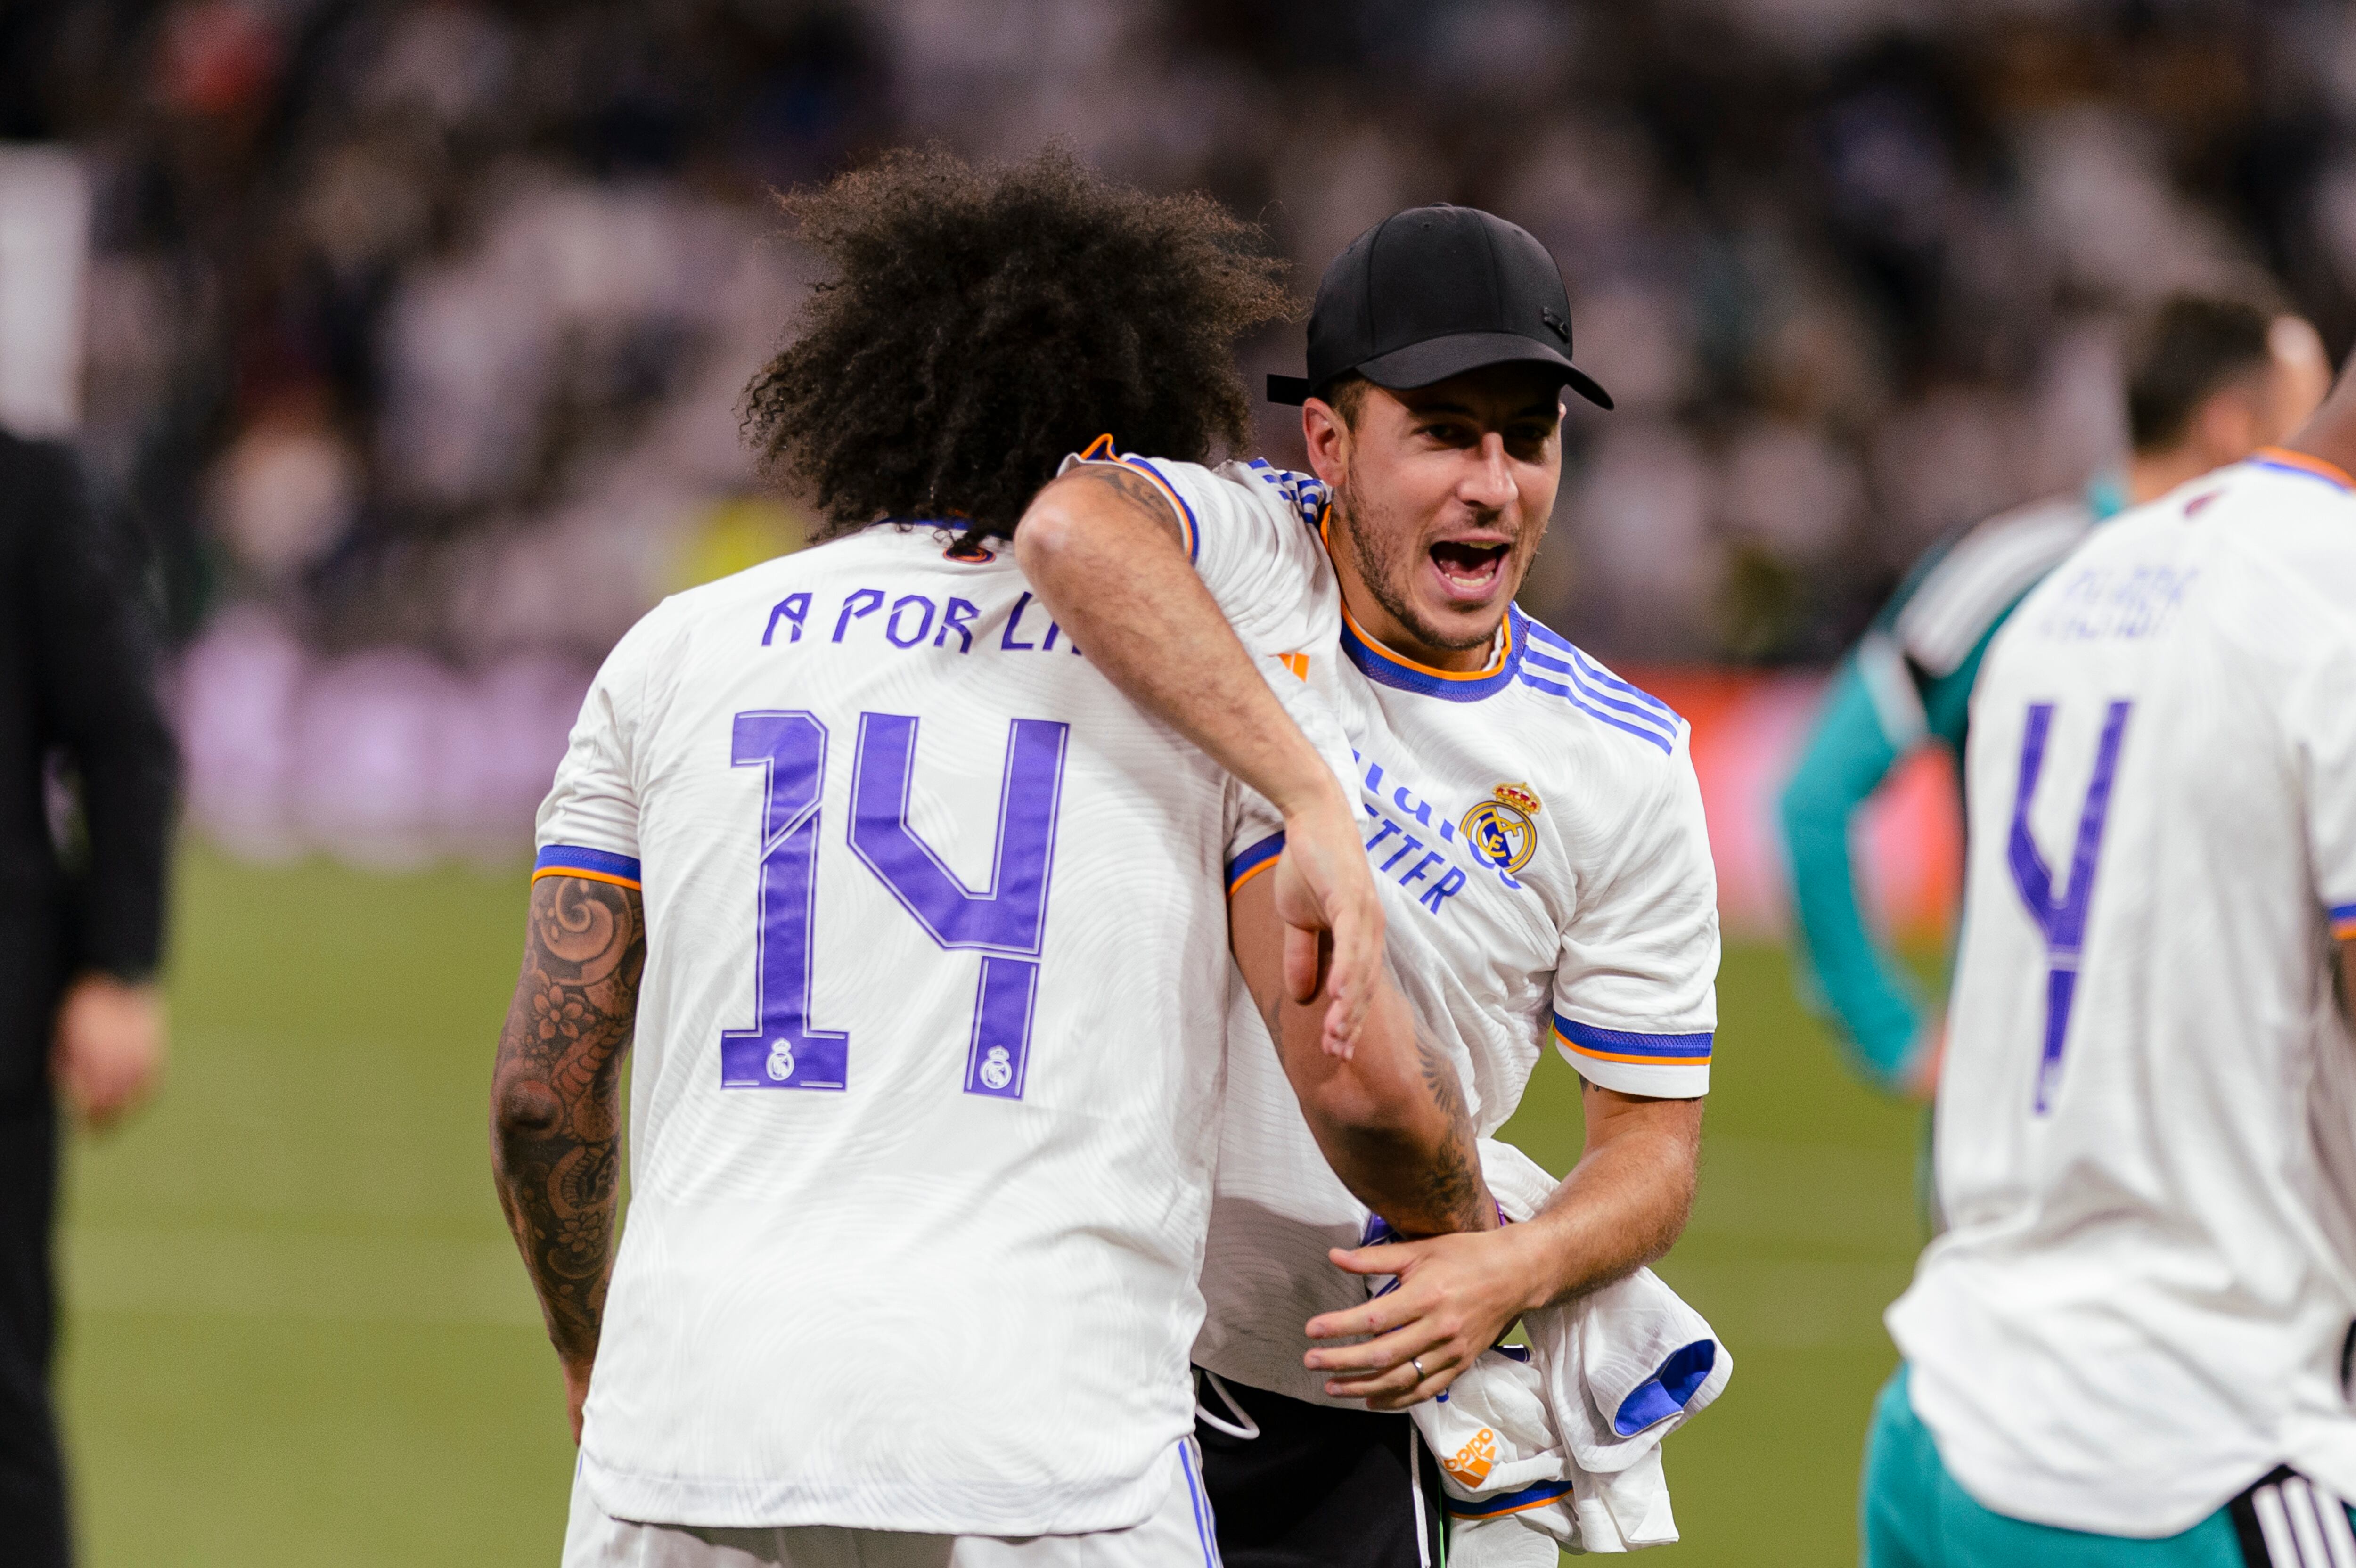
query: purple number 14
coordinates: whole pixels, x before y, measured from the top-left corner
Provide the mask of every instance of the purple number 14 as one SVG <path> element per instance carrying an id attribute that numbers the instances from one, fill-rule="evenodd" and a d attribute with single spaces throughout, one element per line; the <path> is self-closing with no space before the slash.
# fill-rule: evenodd
<path id="1" fill-rule="evenodd" d="M 918 723 L 916 717 L 868 712 L 860 716 L 852 777 L 849 841 L 852 850 L 940 948 L 982 955 L 962 1087 L 966 1093 L 1013 1100 L 1023 1097 L 1068 730 L 1062 722 L 1017 719 L 1010 725 L 990 884 L 969 889 L 908 821 Z M 734 718 L 732 763 L 764 768 L 766 777 L 758 884 L 756 1025 L 722 1032 L 723 1088 L 841 1090 L 847 1083 L 850 1035 L 811 1024 L 814 906 L 828 731 L 815 716 L 805 710 L 753 710 Z"/>

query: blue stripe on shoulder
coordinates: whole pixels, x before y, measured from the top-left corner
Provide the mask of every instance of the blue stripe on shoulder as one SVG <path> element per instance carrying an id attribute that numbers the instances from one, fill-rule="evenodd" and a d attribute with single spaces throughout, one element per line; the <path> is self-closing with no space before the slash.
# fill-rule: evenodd
<path id="1" fill-rule="evenodd" d="M 1669 705 L 1598 664 L 1569 640 L 1533 619 L 1526 623 L 1536 641 L 1547 645 L 1558 655 L 1567 656 L 1597 685 L 1623 695 L 1647 707 L 1673 728 L 1683 726 L 1684 720 Z"/>
<path id="2" fill-rule="evenodd" d="M 1593 719 L 1635 735 L 1671 754 L 1686 722 L 1665 702 L 1613 674 L 1549 627 L 1526 616 L 1516 616 L 1526 635 L 1526 665 L 1518 672 L 1520 680 L 1535 688 L 1566 699 Z M 1559 678 L 1550 679 L 1533 673 L 1534 669 Z"/>
<path id="3" fill-rule="evenodd" d="M 1624 714 L 1636 722 L 1659 731 L 1673 741 L 1676 732 L 1675 723 L 1660 720 L 1652 709 L 1615 697 L 1599 688 L 1572 664 L 1559 658 L 1547 650 L 1533 646 L 1526 655 L 1529 663 L 1538 668 L 1565 677 L 1589 701 Z"/>
<path id="4" fill-rule="evenodd" d="M 1570 688 L 1543 679 L 1533 674 L 1526 664 L 1518 673 L 1518 679 L 1533 688 L 1568 700 L 1577 709 L 1601 722 L 1622 731 L 1661 749 L 1665 756 L 1674 751 L 1674 743 L 1653 728 L 1643 726 L 1592 705 Z"/>

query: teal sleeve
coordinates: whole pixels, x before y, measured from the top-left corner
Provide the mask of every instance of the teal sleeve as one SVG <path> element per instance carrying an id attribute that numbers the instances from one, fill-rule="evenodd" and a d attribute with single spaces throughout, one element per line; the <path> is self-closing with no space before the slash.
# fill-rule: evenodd
<path id="1" fill-rule="evenodd" d="M 1994 638 L 2009 617 L 2011 606 L 1993 621 L 1965 659 L 1948 675 L 1919 685 L 1928 734 L 1948 745 L 1960 765 L 1965 753 L 1970 695 L 1985 656 Z"/>
<path id="2" fill-rule="evenodd" d="M 1868 933 L 1857 895 L 1848 840 L 1851 816 L 1888 775 L 1899 756 L 1884 733 L 1854 656 L 1837 670 L 1822 715 L 1781 800 L 1781 819 L 1792 877 L 1800 959 L 1814 987 L 1814 998 L 1845 1034 L 1859 1068 L 1879 1085 L 1895 1088 L 1901 1080 L 1919 1031 L 1921 1009 L 1912 987 Z"/>

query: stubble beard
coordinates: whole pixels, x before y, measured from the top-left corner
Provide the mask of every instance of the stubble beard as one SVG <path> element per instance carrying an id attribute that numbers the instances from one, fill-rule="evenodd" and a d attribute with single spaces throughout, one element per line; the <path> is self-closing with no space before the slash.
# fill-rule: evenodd
<path id="1" fill-rule="evenodd" d="M 1421 562 L 1420 539 L 1408 538 L 1406 530 L 1391 527 L 1388 511 L 1376 507 L 1355 483 L 1344 481 L 1334 493 L 1346 525 L 1347 546 L 1353 552 L 1362 582 L 1373 599 L 1393 620 L 1408 628 L 1425 646 L 1457 653 L 1487 647 L 1495 640 L 1496 623 L 1476 635 L 1445 632 L 1432 626 L 1408 600 L 1406 585 Z M 1510 570 L 1519 550 L 1518 543 L 1504 563 Z"/>

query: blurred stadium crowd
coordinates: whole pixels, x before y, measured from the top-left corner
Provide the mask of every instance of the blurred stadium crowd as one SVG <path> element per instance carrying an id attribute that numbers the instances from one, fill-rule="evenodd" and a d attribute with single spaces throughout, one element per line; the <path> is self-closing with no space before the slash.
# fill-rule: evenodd
<path id="1" fill-rule="evenodd" d="M 510 848 L 592 661 L 660 594 L 792 546 L 802 528 L 790 498 L 766 494 L 736 440 L 738 391 L 786 326 L 803 284 L 765 194 L 913 139 L 1016 156 L 1052 138 L 1139 184 L 1205 188 L 1268 228 L 1304 289 L 1353 234 L 1401 205 L 1452 198 L 1516 219 L 1554 249 L 1571 285 L 1580 357 L 1620 399 L 1615 414 L 1573 413 L 1563 511 L 1524 601 L 1604 657 L 1638 662 L 1821 663 L 1837 652 L 1928 541 L 2009 503 L 2075 485 L 2123 451 L 2114 342 L 2125 313 L 2174 286 L 2269 271 L 2340 351 L 2356 331 L 2356 11 L 2267 0 L 1459 0 L 1459 4 L 1107 0 L 463 4 L 463 0 L 64 0 L 0 8 L 0 137 L 75 148 L 91 196 L 80 442 L 103 501 L 153 542 L 179 637 L 195 808 L 230 837 L 365 840 L 432 795 L 444 837 Z M 1248 370 L 1298 369 L 1297 327 L 1254 344 Z M 1298 454 L 1290 410 L 1266 409 L 1259 437 L 1279 462 Z"/>

